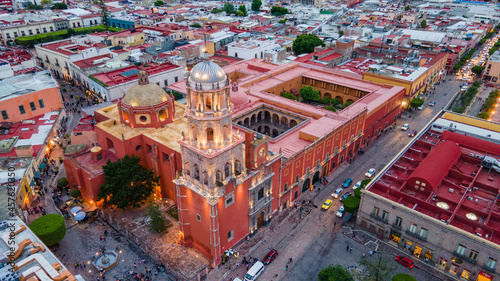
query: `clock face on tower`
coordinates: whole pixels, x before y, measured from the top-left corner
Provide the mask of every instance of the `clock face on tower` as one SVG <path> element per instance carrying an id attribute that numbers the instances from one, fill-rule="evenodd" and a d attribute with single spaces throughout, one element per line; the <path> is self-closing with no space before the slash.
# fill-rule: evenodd
<path id="1" fill-rule="evenodd" d="M 262 148 L 260 149 L 258 154 L 259 158 L 262 158 L 265 154 L 265 148 Z"/>

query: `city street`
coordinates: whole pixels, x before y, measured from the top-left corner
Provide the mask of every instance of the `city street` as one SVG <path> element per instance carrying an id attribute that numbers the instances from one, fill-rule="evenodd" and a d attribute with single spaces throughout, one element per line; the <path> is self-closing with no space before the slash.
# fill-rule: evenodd
<path id="1" fill-rule="evenodd" d="M 315 208 L 306 216 L 300 220 L 298 212 L 291 212 L 290 217 L 277 225 L 271 225 L 266 236 L 257 241 L 253 240 L 256 245 L 247 252 L 236 248 L 240 253 L 239 259 L 232 259 L 229 264 L 211 272 L 209 276 L 210 280 L 230 280 L 236 276 L 243 277 L 246 271 L 244 266 L 237 268 L 233 265 L 240 263 L 243 256 L 248 255 L 262 259 L 270 249 L 274 248 L 279 251 L 278 257 L 268 266 L 260 278 L 264 280 L 315 280 L 319 271 L 324 267 L 333 264 L 340 264 L 344 266 L 351 266 L 356 265 L 363 252 L 368 253 L 368 248 L 349 239 L 339 232 L 341 228 L 341 220 L 334 215 L 341 205 L 339 199 L 335 199 L 332 207 L 326 212 Z M 379 171 L 408 144 L 411 139 L 408 135 L 408 131 L 401 131 L 400 127 L 405 123 L 410 123 L 410 130 L 416 130 L 420 132 L 426 125 L 452 98 L 462 81 L 456 80 L 454 75 L 448 75 L 446 81 L 436 86 L 435 93 L 426 97 L 423 110 L 415 110 L 404 115 L 397 122 L 397 127 L 383 134 L 369 144 L 363 155 L 357 155 L 354 162 L 340 166 L 329 178 L 329 185 L 318 193 L 318 188 L 300 198 L 307 200 L 311 199 L 315 205 L 321 206 L 325 200 L 331 198 L 331 193 L 340 186 L 346 178 L 352 178 L 354 183 L 364 178 L 364 173 L 370 168 L 375 168 Z M 419 280 L 443 280 L 434 277 L 425 271 L 414 268 L 411 273 Z M 348 259 L 342 249 L 346 249 L 346 242 L 354 248 Z M 290 257 L 294 261 L 289 264 L 288 270 L 284 270 Z M 432 107 L 428 106 L 430 101 L 435 101 L 436 105 Z M 297 218 L 297 223 L 290 223 L 293 217 Z M 435 269 L 422 265 L 427 270 L 434 271 Z M 401 267 L 397 267 L 399 272 L 405 272 Z M 352 186 L 348 189 L 352 194 Z"/>

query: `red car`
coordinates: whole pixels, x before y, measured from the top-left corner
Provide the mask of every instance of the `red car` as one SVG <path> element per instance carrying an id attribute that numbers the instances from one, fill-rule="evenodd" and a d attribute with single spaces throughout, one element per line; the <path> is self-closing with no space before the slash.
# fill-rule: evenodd
<path id="1" fill-rule="evenodd" d="M 397 257 L 396 255 L 395 261 L 399 262 L 402 265 L 407 267 L 411 269 L 412 268 L 414 267 L 414 263 L 408 258 L 398 255 Z"/>
<path id="2" fill-rule="evenodd" d="M 263 260 L 263 263 L 267 265 L 271 263 L 278 255 L 278 251 L 276 249 L 272 249 L 266 256 Z"/>

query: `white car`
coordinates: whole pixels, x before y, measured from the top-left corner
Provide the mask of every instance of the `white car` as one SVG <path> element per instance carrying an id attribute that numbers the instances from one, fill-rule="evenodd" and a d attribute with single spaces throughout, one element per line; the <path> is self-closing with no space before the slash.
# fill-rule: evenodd
<path id="1" fill-rule="evenodd" d="M 355 190 L 361 187 L 361 183 L 363 182 L 359 181 L 353 186 L 354 191 Z"/>
<path id="2" fill-rule="evenodd" d="M 365 176 L 369 178 L 374 177 L 372 176 L 376 173 L 376 169 L 374 168 L 372 168 L 368 170 L 365 174 Z"/>
<path id="3" fill-rule="evenodd" d="M 409 124 L 407 123 L 405 124 L 401 127 L 402 132 L 403 131 L 405 131 L 409 129 Z"/>
<path id="4" fill-rule="evenodd" d="M 336 216 L 342 218 L 344 214 L 344 206 L 341 206 L 338 211 L 337 210 Z"/>
<path id="5" fill-rule="evenodd" d="M 337 188 L 332 194 L 331 196 L 335 198 L 338 198 L 342 192 L 344 190 L 341 188 Z"/>

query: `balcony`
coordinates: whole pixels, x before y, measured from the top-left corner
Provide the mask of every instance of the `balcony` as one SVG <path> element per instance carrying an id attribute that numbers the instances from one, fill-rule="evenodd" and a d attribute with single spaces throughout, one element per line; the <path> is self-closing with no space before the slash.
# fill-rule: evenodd
<path id="1" fill-rule="evenodd" d="M 397 225 L 396 223 L 393 223 L 391 226 L 396 229 L 401 230 L 402 230 L 402 229 L 401 225 Z"/>
<path id="2" fill-rule="evenodd" d="M 415 237 L 420 240 L 426 242 L 427 241 L 427 237 L 421 236 L 420 234 L 416 234 Z"/>
<path id="3" fill-rule="evenodd" d="M 484 264 L 483 269 L 491 273 L 495 273 L 495 268 L 492 268 L 486 265 L 485 266 Z"/>
<path id="4" fill-rule="evenodd" d="M 417 233 L 409 230 L 406 230 L 406 234 L 410 235 L 411 236 L 416 237 L 417 235 Z"/>
<path id="5" fill-rule="evenodd" d="M 371 217 L 380 221 L 386 224 L 388 224 L 388 219 L 385 219 L 375 214 L 371 213 L 370 216 Z"/>

